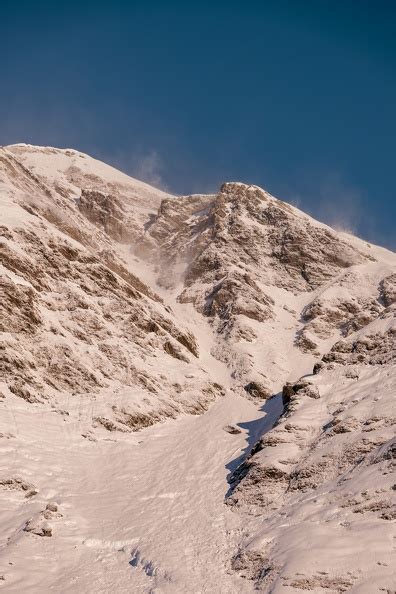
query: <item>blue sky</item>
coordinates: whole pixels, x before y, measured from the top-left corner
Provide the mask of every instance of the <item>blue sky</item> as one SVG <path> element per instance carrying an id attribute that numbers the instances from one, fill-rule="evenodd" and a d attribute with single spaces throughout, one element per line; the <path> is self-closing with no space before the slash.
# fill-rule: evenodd
<path id="1" fill-rule="evenodd" d="M 396 248 L 396 200 L 395 183 L 396 161 L 396 3 L 392 1 L 309 1 L 215 2 L 138 2 L 10 1 L 2 0 L 0 26 L 2 45 L 0 56 L 0 145 L 21 142 L 77 148 L 116 165 L 131 174 L 178 193 L 215 191 L 224 180 L 240 180 L 261 186 L 326 222 L 351 230 L 372 241 Z"/>

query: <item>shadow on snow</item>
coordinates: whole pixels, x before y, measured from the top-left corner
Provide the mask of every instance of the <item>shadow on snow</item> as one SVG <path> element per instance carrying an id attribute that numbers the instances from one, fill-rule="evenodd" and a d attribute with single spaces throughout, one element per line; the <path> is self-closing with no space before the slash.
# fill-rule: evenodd
<path id="1" fill-rule="evenodd" d="M 265 401 L 264 405 L 261 407 L 261 411 L 266 414 L 262 417 L 253 421 L 237 423 L 237 427 L 246 431 L 246 435 L 247 445 L 237 458 L 235 458 L 226 465 L 226 468 L 229 472 L 227 479 L 229 479 L 232 474 L 237 468 L 249 455 L 252 449 L 258 440 L 269 431 L 271 430 L 275 423 L 283 412 L 282 393 L 280 392 L 270 399 Z M 234 485 L 227 491 L 226 498 L 230 495 L 235 485 Z"/>

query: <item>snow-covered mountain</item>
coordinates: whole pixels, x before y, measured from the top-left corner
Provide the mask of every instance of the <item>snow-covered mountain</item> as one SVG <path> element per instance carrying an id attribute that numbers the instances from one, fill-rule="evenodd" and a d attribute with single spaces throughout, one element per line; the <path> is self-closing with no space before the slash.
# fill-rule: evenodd
<path id="1" fill-rule="evenodd" d="M 395 536 L 396 490 L 394 472 L 396 405 L 396 254 L 349 235 L 337 232 L 255 186 L 226 182 L 215 195 L 170 196 L 77 151 L 25 145 L 0 147 L 1 251 L 1 343 L 0 487 L 2 494 L 0 574 L 5 592 L 106 592 L 237 593 L 241 592 L 390 593 L 396 590 Z"/>

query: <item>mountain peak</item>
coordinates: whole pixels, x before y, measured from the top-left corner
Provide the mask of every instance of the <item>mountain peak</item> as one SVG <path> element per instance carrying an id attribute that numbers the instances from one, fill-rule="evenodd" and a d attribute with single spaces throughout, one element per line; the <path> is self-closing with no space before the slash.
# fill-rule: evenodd
<path id="1" fill-rule="evenodd" d="M 0 439 L 11 454 L 1 471 L 0 484 L 8 511 L 1 526 L 5 540 L 7 588 L 20 591 L 22 567 L 30 560 L 39 569 L 28 578 L 30 592 L 63 591 L 72 571 L 78 591 L 92 592 L 92 574 L 85 569 L 95 565 L 97 582 L 104 591 L 145 591 L 280 592 L 305 589 L 366 592 L 393 587 L 392 523 L 396 505 L 392 465 L 394 450 L 396 363 L 396 254 L 336 231 L 254 185 L 228 181 L 213 195 L 170 196 L 78 151 L 20 144 L 0 148 L 2 369 Z M 304 544 L 308 541 L 315 552 L 315 565 Z"/>

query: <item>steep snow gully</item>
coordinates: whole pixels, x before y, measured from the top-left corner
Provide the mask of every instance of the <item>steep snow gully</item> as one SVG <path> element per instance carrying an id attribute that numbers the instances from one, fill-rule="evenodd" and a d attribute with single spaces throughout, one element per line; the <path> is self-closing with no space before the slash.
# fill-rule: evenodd
<path id="1" fill-rule="evenodd" d="M 395 483 L 396 437 L 396 254 L 349 235 L 337 232 L 253 185 L 225 183 L 216 194 L 172 197 L 77 151 L 25 145 L 0 146 L 0 259 L 1 317 L 0 372 L 0 589 L 8 594 L 33 593 L 241 594 L 260 591 L 269 594 L 339 594 L 396 594 L 396 492 Z"/>

